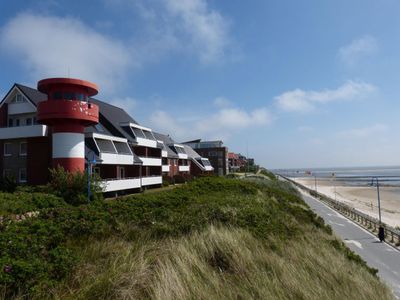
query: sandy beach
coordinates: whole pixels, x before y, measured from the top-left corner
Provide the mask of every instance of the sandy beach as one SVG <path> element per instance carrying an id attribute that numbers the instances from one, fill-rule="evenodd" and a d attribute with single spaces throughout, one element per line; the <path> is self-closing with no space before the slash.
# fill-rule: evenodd
<path id="1" fill-rule="evenodd" d="M 317 191 L 336 200 L 344 202 L 349 205 L 368 215 L 378 218 L 378 210 L 377 191 L 376 187 L 372 187 L 362 186 L 363 187 L 348 186 L 342 185 L 344 183 L 325 180 L 321 181 L 317 181 Z M 400 187 L 388 187 L 384 186 L 380 188 L 382 222 L 394 227 L 399 226 L 400 228 Z M 312 189 L 315 189 L 315 183 L 314 178 L 306 177 L 304 178 L 293 178 L 298 182 Z"/>

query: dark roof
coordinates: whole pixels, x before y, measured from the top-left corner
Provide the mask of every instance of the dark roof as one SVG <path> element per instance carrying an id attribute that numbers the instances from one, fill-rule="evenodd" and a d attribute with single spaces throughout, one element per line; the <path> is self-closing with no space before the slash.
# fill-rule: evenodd
<path id="1" fill-rule="evenodd" d="M 175 144 L 175 141 L 168 135 L 166 135 L 159 133 L 153 131 L 153 134 L 157 140 L 159 140 L 163 142 L 163 150 L 167 151 L 167 156 L 173 158 L 178 158 L 179 156 L 168 146 Z"/>
<path id="2" fill-rule="evenodd" d="M 183 142 L 181 143 L 183 144 L 198 143 L 202 142 L 201 141 L 201 139 L 197 139 L 195 140 Z"/>
<path id="3" fill-rule="evenodd" d="M 38 105 L 39 102 L 47 100 L 47 95 L 35 89 L 19 84 L 15 84 L 21 91 L 24 95 L 36 105 Z"/>
<path id="4" fill-rule="evenodd" d="M 168 135 L 163 134 L 156 132 L 153 131 L 153 133 L 156 139 L 159 140 L 163 141 L 164 143 L 164 144 L 168 145 L 171 144 L 175 144 L 176 142 Z"/>
<path id="5" fill-rule="evenodd" d="M 115 125 L 119 125 L 119 123 L 126 122 L 137 124 L 138 124 L 124 109 L 107 103 L 94 98 L 90 98 L 90 101 L 95 104 L 99 106 L 100 112 L 107 119 Z"/>
<path id="6" fill-rule="evenodd" d="M 131 123 L 138 124 L 124 109 L 107 103 L 94 98 L 90 98 L 91 102 L 99 106 L 99 120 L 103 127 L 107 128 L 111 134 L 118 136 L 127 138 L 129 141 L 133 141 L 133 139 L 120 125 L 120 123 Z"/>
<path id="7" fill-rule="evenodd" d="M 195 159 L 198 158 L 202 158 L 193 148 L 187 145 L 183 145 L 186 153 L 187 153 L 188 157 L 191 158 Z"/>

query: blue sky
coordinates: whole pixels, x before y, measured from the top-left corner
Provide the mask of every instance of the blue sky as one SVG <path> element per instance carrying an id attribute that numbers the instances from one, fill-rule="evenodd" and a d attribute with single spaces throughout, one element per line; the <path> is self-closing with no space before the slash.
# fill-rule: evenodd
<path id="1" fill-rule="evenodd" d="M 232 151 L 246 153 L 247 144 L 249 153 L 264 167 L 276 168 L 400 165 L 399 119 L 400 21 L 400 3 L 395 0 L 339 0 L 335 1 L 241 0 L 113 0 L 85 1 L 31 1 L 3 1 L 0 5 L 0 95 L 4 95 L 14 82 L 35 86 L 37 81 L 46 77 L 77 77 L 98 83 L 101 90 L 98 98 L 123 107 L 140 123 L 162 132 L 171 134 L 178 141 L 200 138 L 209 139 L 222 139 Z"/>

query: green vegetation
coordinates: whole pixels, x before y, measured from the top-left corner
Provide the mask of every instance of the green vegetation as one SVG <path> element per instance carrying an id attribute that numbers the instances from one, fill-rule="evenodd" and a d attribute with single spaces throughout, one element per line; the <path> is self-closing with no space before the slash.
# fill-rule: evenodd
<path id="1" fill-rule="evenodd" d="M 275 180 L 276 178 L 276 176 L 271 172 L 265 169 L 261 169 L 259 173 L 267 177 L 272 180 Z"/>
<path id="2" fill-rule="evenodd" d="M 347 298 L 356 299 L 391 299 L 390 291 L 375 276 L 376 270 L 371 269 L 358 257 L 332 236 L 330 228 L 308 208 L 291 185 L 276 180 L 248 179 L 202 178 L 171 190 L 134 196 L 110 201 L 94 201 L 89 205 L 74 206 L 61 204 L 39 209 L 39 215 L 19 222 L 8 220 L 0 224 L 0 297 L 9 298 L 27 295 L 31 298 L 94 299 L 129 298 L 182 299 L 285 298 L 316 299 Z"/>

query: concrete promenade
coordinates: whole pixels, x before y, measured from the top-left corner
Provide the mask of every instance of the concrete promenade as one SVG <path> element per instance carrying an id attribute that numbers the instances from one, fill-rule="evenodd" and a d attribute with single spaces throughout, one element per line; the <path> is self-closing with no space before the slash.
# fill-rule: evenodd
<path id="1" fill-rule="evenodd" d="M 379 270 L 378 276 L 391 287 L 396 298 L 396 299 L 400 299 L 400 251 L 385 243 L 380 243 L 378 238 L 318 200 L 301 191 L 304 201 L 310 206 L 313 211 L 324 219 L 326 223 L 331 226 L 335 234 L 345 242 L 349 248 L 362 257 L 368 264 L 370 266 Z"/>

